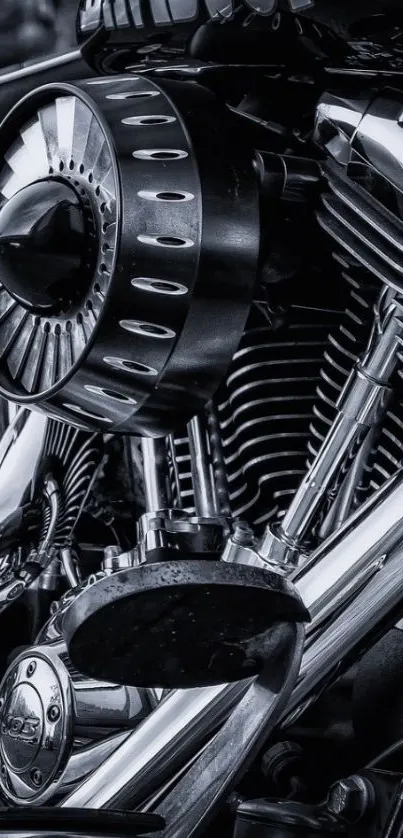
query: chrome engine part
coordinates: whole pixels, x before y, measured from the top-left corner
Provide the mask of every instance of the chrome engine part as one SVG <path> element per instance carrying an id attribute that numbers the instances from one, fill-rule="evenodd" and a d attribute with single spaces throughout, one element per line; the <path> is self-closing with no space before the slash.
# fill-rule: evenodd
<path id="1" fill-rule="evenodd" d="M 402 481 L 398 466 L 383 486 L 355 511 L 357 500 L 356 490 L 369 463 L 375 436 L 384 434 L 399 398 L 397 386 L 399 367 L 398 349 L 401 338 L 400 292 L 386 280 L 378 285 L 379 274 L 362 275 L 360 266 L 336 254 L 343 269 L 353 280 L 353 295 L 367 288 L 358 304 L 364 315 L 345 315 L 350 322 L 349 339 L 356 333 L 355 342 L 337 357 L 344 326 L 337 326 L 338 336 L 329 342 L 332 351 L 315 369 L 310 421 L 327 420 L 305 435 L 305 455 L 308 469 L 315 470 L 322 463 L 324 479 L 318 486 L 327 505 L 325 518 L 319 504 L 312 511 L 311 527 L 316 523 L 318 540 L 325 539 L 307 558 L 301 549 L 306 543 L 299 542 L 298 558 L 301 566 L 295 571 L 291 562 L 286 568 L 309 609 L 312 618 L 301 669 L 301 676 L 283 716 L 284 724 L 296 719 L 321 686 L 354 651 L 368 644 L 386 617 L 390 620 L 402 611 L 401 571 L 401 530 Z M 168 816 L 175 836 L 193 835 L 207 816 L 197 808 L 199 799 L 204 798 L 206 810 L 216 797 L 218 783 L 227 783 L 223 776 L 212 775 L 211 766 L 227 748 L 234 749 L 230 723 L 210 744 L 205 762 L 202 755 L 158 810 Z M 142 798 L 130 793 L 136 778 L 142 790 L 142 779 L 147 771 L 145 758 L 135 758 L 136 743 L 147 741 L 162 718 L 156 711 L 140 732 L 132 734 L 121 753 L 116 752 L 75 795 L 71 795 L 63 805 L 89 804 L 104 805 L 113 799 L 135 802 Z M 202 701 L 206 716 L 200 724 L 198 746 L 209 726 L 218 698 L 229 714 L 234 699 L 233 686 L 226 686 L 191 692 L 186 706 L 194 723 L 200 719 Z M 241 546 L 229 556 L 236 564 L 262 563 L 262 542 L 252 539 L 247 547 Z M 176 495 L 178 505 L 196 511 L 195 493 L 181 495 L 181 463 L 171 462 L 171 480 L 180 488 Z M 175 451 L 184 452 L 190 475 L 194 466 L 192 450 L 184 434 L 166 442 L 173 461 Z M 180 690 L 172 693 L 160 708 L 161 714 L 183 707 L 184 695 Z M 331 393 L 320 384 L 315 408 L 315 388 L 322 366 L 324 382 L 333 364 L 341 378 L 330 379 Z M 122 777 L 121 785 L 114 780 L 117 764 L 131 755 L 134 773 Z M 349 424 L 350 432 L 333 449 L 330 442 L 339 421 Z M 154 764 L 160 765 L 168 743 L 160 741 L 153 752 Z M 341 487 L 345 494 L 345 511 L 338 507 L 332 519 L 332 504 L 337 504 Z M 107 776 L 112 786 L 111 796 L 100 787 Z M 333 416 L 323 416 L 319 410 L 324 403 Z M 226 772 L 229 791 L 234 763 Z M 356 396 L 358 383 L 365 389 L 364 398 Z M 162 484 L 167 492 L 166 473 Z M 360 470 L 354 472 L 358 459 Z M 158 482 L 154 473 L 153 486 Z"/>
<path id="2" fill-rule="evenodd" d="M 97 767 L 124 739 L 124 731 L 135 726 L 151 711 L 150 701 L 145 691 L 92 681 L 80 675 L 71 665 L 63 642 L 56 644 L 31 647 L 16 658 L 6 672 L 0 685 L 0 789 L 5 798 L 13 804 L 38 805 L 72 790 L 77 782 Z"/>
<path id="3" fill-rule="evenodd" d="M 255 280 L 259 243 L 259 199 L 252 153 L 230 143 L 231 119 L 204 88 L 191 87 L 192 108 L 188 108 L 189 86 L 164 82 L 164 88 L 147 77 L 128 74 L 39 89 L 24 99 L 7 118 L 2 128 L 4 163 L 0 176 L 0 228 L 2 285 L 0 295 L 1 393 L 20 403 L 40 404 L 43 411 L 80 426 L 159 436 L 192 415 L 210 398 L 231 360 L 245 324 Z M 215 348 L 211 354 L 202 351 L 206 340 Z"/>
<path id="4" fill-rule="evenodd" d="M 7 475 L 7 462 L 15 463 L 15 458 L 22 458 L 27 467 L 20 484 L 13 480 L 13 492 L 9 492 L 7 480 L 0 487 L 4 512 L 0 545 L 1 555 L 0 582 L 0 610 L 5 609 L 22 596 L 34 585 L 38 588 L 53 586 L 63 571 L 70 585 L 79 581 L 70 549 L 76 525 L 103 455 L 103 441 L 100 435 L 87 433 L 45 418 L 22 409 L 16 416 L 2 442 L 4 451 L 3 474 Z"/>
<path id="5" fill-rule="evenodd" d="M 376 93 L 340 83 L 346 94 L 314 94 L 324 81 L 313 67 L 298 129 L 289 90 L 305 83 L 296 71 L 286 79 L 268 67 L 224 65 L 217 60 L 184 59 L 173 49 L 170 64 L 146 59 L 138 70 L 42 89 L 25 97 L 3 124 L 4 166 L 0 176 L 0 379 L 3 395 L 38 407 L 48 415 L 40 469 L 32 485 L 45 492 L 32 544 L 23 527 L 10 529 L 43 558 L 39 579 L 55 575 L 55 603 L 31 646 L 11 661 L 0 687 L 0 788 L 11 806 L 52 803 L 62 808 L 143 807 L 165 817 L 164 838 L 196 838 L 231 792 L 274 728 L 292 729 L 312 703 L 402 615 L 402 508 L 403 222 L 400 145 L 402 94 L 376 82 Z M 72 539 L 101 460 L 107 433 L 141 434 L 121 443 L 137 486 L 127 528 L 119 518 L 102 534 L 84 531 L 86 563 L 74 562 Z M 97 60 L 118 70 L 125 58 L 112 49 L 116 18 Z M 81 10 L 98 14 L 128 13 L 129 4 L 82 4 Z M 251 100 L 257 72 L 264 92 L 271 91 L 270 108 Z M 241 8 L 236 13 L 252 32 L 256 21 Z M 279 119 L 272 91 L 284 97 Z M 33 144 L 41 148 L 36 168 L 31 165 Z M 323 68 L 326 87 L 335 64 Z M 151 43 L 146 48 L 164 54 L 164 45 Z M 214 39 L 220 25 L 200 34 Z"/>

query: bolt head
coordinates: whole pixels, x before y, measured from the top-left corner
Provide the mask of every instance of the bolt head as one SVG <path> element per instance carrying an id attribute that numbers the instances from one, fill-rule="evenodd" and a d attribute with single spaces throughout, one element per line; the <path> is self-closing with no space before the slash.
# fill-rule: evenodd
<path id="1" fill-rule="evenodd" d="M 27 677 L 31 677 L 34 673 L 36 669 L 36 663 L 35 661 L 31 661 L 28 665 L 26 672 Z"/>
<path id="2" fill-rule="evenodd" d="M 60 709 L 58 705 L 54 704 L 50 705 L 47 712 L 47 716 L 49 721 L 54 722 L 58 720 L 60 716 Z"/>
<path id="3" fill-rule="evenodd" d="M 338 781 L 330 788 L 327 801 L 327 810 L 336 817 L 344 820 L 350 823 L 355 823 L 362 817 L 367 810 L 371 800 L 370 788 L 368 782 L 358 775 L 353 775 Z"/>
<path id="4" fill-rule="evenodd" d="M 33 768 L 31 772 L 31 779 L 32 781 L 35 786 L 40 786 L 42 783 L 42 775 L 41 771 L 37 768 Z"/>

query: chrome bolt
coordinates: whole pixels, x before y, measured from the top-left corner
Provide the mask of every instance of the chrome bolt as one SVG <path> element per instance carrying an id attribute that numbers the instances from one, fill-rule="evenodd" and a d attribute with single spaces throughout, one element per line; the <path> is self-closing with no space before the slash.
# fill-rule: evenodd
<path id="1" fill-rule="evenodd" d="M 6 599 L 8 600 L 12 600 L 19 596 L 24 592 L 25 586 L 23 582 L 18 582 L 10 589 L 7 595 Z"/>
<path id="2" fill-rule="evenodd" d="M 337 818 L 352 824 L 360 820 L 372 804 L 374 799 L 374 790 L 372 784 L 366 779 L 358 775 L 352 775 L 336 782 L 329 790 L 327 801 L 327 811 Z"/>
<path id="3" fill-rule="evenodd" d="M 28 665 L 26 672 L 26 676 L 29 677 L 31 677 L 34 673 L 36 669 L 36 665 L 37 666 L 35 661 L 31 661 Z"/>
<path id="4" fill-rule="evenodd" d="M 42 775 L 41 771 L 37 768 L 33 768 L 30 773 L 31 779 L 34 785 L 39 787 L 42 783 Z"/>
<path id="5" fill-rule="evenodd" d="M 234 543 L 238 544 L 242 546 L 253 546 L 254 542 L 254 534 L 252 528 L 245 522 L 240 520 L 234 522 L 233 534 L 232 536 Z"/>
<path id="6" fill-rule="evenodd" d="M 47 715 L 47 717 L 49 721 L 54 722 L 58 720 L 60 716 L 60 709 L 58 705 L 54 704 L 48 708 Z"/>

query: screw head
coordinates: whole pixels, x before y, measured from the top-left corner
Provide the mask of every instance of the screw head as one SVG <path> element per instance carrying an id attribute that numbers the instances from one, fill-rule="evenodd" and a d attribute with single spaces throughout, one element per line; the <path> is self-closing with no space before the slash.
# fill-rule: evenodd
<path id="1" fill-rule="evenodd" d="M 27 677 L 31 677 L 34 673 L 36 669 L 36 665 L 37 666 L 35 661 L 31 661 L 28 665 L 27 667 L 26 674 Z"/>
<path id="2" fill-rule="evenodd" d="M 336 817 L 348 822 L 352 824 L 360 820 L 372 803 L 373 795 L 373 788 L 371 783 L 364 778 L 358 775 L 353 775 L 338 781 L 330 788 L 327 800 L 327 810 Z"/>
<path id="3" fill-rule="evenodd" d="M 37 768 L 33 768 L 30 773 L 31 779 L 34 785 L 38 787 L 42 784 L 42 775 L 41 771 Z"/>
<path id="4" fill-rule="evenodd" d="M 49 721 L 54 722 L 58 720 L 60 716 L 60 711 L 61 713 L 59 706 L 55 704 L 49 706 L 47 713 L 47 717 Z"/>
<path id="5" fill-rule="evenodd" d="M 0 774 L 3 778 L 7 776 L 7 769 L 5 764 L 3 763 L 2 762 L 0 769 Z"/>

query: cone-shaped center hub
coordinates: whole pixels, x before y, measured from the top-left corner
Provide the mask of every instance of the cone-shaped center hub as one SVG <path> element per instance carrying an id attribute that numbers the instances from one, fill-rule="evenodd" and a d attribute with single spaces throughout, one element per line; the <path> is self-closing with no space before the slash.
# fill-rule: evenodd
<path id="1" fill-rule="evenodd" d="M 26 186 L 14 195 L 0 210 L 0 281 L 14 298 L 33 311 L 55 313 L 65 308 L 75 299 L 83 285 L 83 274 L 84 260 L 88 258 L 88 244 L 84 208 L 74 189 L 66 183 L 53 180 L 43 180 Z"/>

